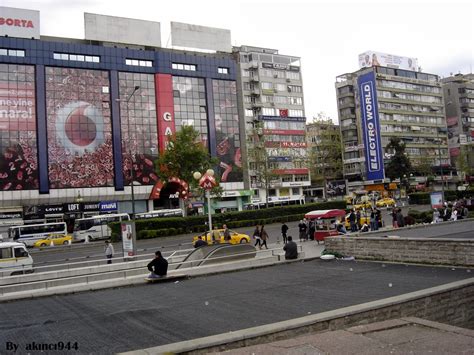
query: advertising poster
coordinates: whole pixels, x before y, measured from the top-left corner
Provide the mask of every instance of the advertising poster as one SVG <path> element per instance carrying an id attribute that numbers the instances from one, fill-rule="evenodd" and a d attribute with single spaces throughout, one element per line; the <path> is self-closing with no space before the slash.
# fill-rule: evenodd
<path id="1" fill-rule="evenodd" d="M 153 185 L 159 180 L 155 172 L 155 161 L 159 154 L 158 141 L 154 76 L 153 74 L 125 73 L 120 72 L 119 77 L 120 109 L 122 139 L 123 169 L 126 186 L 131 183 L 131 169 L 133 165 L 133 174 L 135 183 L 142 185 Z M 139 86 L 139 89 L 135 91 L 135 86 Z"/>
<path id="2" fill-rule="evenodd" d="M 413 71 L 418 71 L 418 62 L 417 58 L 406 57 L 384 53 L 372 51 L 368 51 L 359 55 L 359 67 L 361 68 L 375 66 L 381 66 L 385 67 L 398 68 Z"/>
<path id="3" fill-rule="evenodd" d="M 431 192 L 430 195 L 431 207 L 434 208 L 442 208 L 443 206 L 443 194 L 441 191 L 437 191 L 435 192 Z"/>
<path id="4" fill-rule="evenodd" d="M 95 70 L 67 68 L 46 67 L 46 87 L 49 175 L 50 189 L 84 187 L 98 187 L 113 186 L 114 169 L 112 151 L 109 82 L 108 72 Z"/>
<path id="5" fill-rule="evenodd" d="M 346 181 L 344 180 L 334 180 L 332 181 L 327 181 L 326 186 L 326 192 L 328 196 L 332 197 L 341 196 L 345 196 L 346 194 Z"/>
<path id="6" fill-rule="evenodd" d="M 241 145 L 239 129 L 239 125 L 236 90 L 236 83 L 233 81 L 217 80 L 213 80 L 214 111 L 215 113 L 216 139 L 216 150 L 219 161 L 218 175 L 222 183 L 243 181 L 241 154 Z"/>
<path id="7" fill-rule="evenodd" d="M 384 180 L 384 166 L 382 152 L 377 97 L 375 78 L 375 73 L 372 71 L 363 75 L 359 76 L 358 81 L 359 93 L 362 117 L 361 118 L 361 128 L 363 133 L 363 137 L 365 156 L 365 160 L 367 172 L 367 180 Z"/>
<path id="8" fill-rule="evenodd" d="M 10 64 L 0 64 L 0 190 L 26 190 L 38 188 L 37 159 L 35 88 L 35 74 L 33 66 Z"/>
<path id="9" fill-rule="evenodd" d="M 134 224 L 133 221 L 127 221 L 125 222 L 121 222 L 122 240 L 123 256 L 126 257 L 133 257 L 135 254 L 134 246 L 133 233 Z"/>

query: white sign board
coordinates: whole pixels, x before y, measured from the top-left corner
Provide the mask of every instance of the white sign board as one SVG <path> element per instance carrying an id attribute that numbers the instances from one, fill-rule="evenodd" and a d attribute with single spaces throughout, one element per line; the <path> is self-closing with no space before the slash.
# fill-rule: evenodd
<path id="1" fill-rule="evenodd" d="M 133 236 L 133 228 L 136 226 L 130 221 L 122 221 L 121 224 L 122 245 L 123 249 L 123 254 L 124 258 L 130 257 L 134 257 L 135 253 L 134 243 Z"/>
<path id="2" fill-rule="evenodd" d="M 40 39 L 40 11 L 32 10 L 4 7 L 0 7 L 0 36 L 4 36 L 20 38 L 29 38 Z"/>
<path id="3" fill-rule="evenodd" d="M 226 29 L 222 29 L 175 22 L 171 22 L 171 41 L 173 46 L 177 46 L 189 48 L 195 48 L 207 50 L 212 50 L 224 52 L 232 52 L 231 37 L 231 31 Z"/>
<path id="4" fill-rule="evenodd" d="M 88 13 L 84 13 L 85 37 L 86 40 L 91 40 L 107 42 L 129 44 L 142 45 L 156 47 L 161 47 L 161 36 L 160 23 L 156 22 L 118 17 Z"/>
<path id="5" fill-rule="evenodd" d="M 378 66 L 396 68 L 409 70 L 414 71 L 418 71 L 418 63 L 417 58 L 406 57 L 384 53 L 372 51 L 367 51 L 359 55 L 359 68 L 369 67 L 374 66 Z"/>

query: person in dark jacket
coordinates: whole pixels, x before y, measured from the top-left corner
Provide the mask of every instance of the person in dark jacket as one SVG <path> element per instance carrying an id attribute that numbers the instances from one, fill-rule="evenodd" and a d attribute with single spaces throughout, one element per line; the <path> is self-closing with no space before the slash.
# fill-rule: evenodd
<path id="1" fill-rule="evenodd" d="M 283 249 L 285 252 L 285 259 L 288 260 L 297 259 L 298 256 L 297 245 L 295 242 L 294 243 L 291 236 L 288 236 L 287 241 L 288 242 L 284 245 Z"/>
<path id="2" fill-rule="evenodd" d="M 284 221 L 283 223 L 282 221 L 281 232 L 283 240 L 283 243 L 286 244 L 287 242 L 287 232 L 289 228 Z"/>
<path id="3" fill-rule="evenodd" d="M 155 253 L 155 257 L 147 266 L 148 270 L 152 273 L 147 277 L 150 279 L 165 277 L 167 275 L 168 263 L 166 259 L 162 256 L 161 251 L 156 251 Z"/>
<path id="4" fill-rule="evenodd" d="M 194 243 L 194 247 L 197 248 L 204 246 L 207 246 L 208 245 L 206 241 L 202 240 L 202 236 L 198 236 L 198 240 Z"/>
<path id="5" fill-rule="evenodd" d="M 404 221 L 404 217 L 400 208 L 399 208 L 396 214 L 396 218 L 398 227 L 404 227 L 405 225 Z"/>

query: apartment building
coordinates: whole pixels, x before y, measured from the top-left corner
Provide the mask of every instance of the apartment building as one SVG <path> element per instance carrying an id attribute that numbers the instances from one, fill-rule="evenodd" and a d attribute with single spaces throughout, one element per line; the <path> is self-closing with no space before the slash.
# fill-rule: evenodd
<path id="1" fill-rule="evenodd" d="M 390 158 L 392 153 L 386 149 L 391 137 L 397 137 L 405 144 L 407 153 L 414 167 L 413 175 L 410 184 L 416 186 L 422 186 L 428 177 L 416 170 L 422 166 L 428 166 L 436 176 L 435 180 L 440 184 L 444 175 L 445 183 L 454 182 L 451 174 L 443 95 L 440 78 L 433 74 L 418 72 L 417 59 L 391 55 L 375 52 L 366 52 L 359 57 L 360 69 L 354 72 L 338 76 L 335 83 L 339 118 L 343 148 L 343 161 L 344 177 L 348 182 L 349 191 L 362 190 L 383 190 L 389 180 L 385 176 L 384 165 Z"/>
<path id="2" fill-rule="evenodd" d="M 243 123 L 247 139 L 248 175 L 250 186 L 254 191 L 253 203 L 300 203 L 303 199 L 303 186 L 310 186 L 310 175 L 307 166 L 307 158 L 305 132 L 305 117 L 300 57 L 279 54 L 278 50 L 248 46 L 234 47 L 234 52 L 239 68 L 238 80 L 241 87 L 240 93 L 245 119 Z M 259 167 L 262 163 L 253 158 L 252 151 L 263 149 L 264 165 L 268 181 L 263 181 Z"/>

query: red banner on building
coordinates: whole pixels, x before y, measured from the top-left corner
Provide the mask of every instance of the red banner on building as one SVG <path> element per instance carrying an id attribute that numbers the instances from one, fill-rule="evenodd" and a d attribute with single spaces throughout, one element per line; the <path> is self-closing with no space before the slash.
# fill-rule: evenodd
<path id="1" fill-rule="evenodd" d="M 160 152 L 164 151 L 170 135 L 175 134 L 174 105 L 172 80 L 172 76 L 168 74 L 155 74 L 156 100 L 158 131 L 158 143 Z"/>

